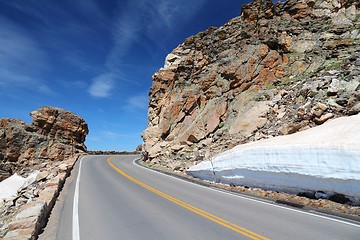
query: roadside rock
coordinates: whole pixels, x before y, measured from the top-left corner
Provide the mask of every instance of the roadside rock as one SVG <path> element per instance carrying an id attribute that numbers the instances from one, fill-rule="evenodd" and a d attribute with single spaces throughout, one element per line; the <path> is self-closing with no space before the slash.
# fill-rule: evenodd
<path id="1" fill-rule="evenodd" d="M 0 182 L 16 172 L 24 174 L 31 169 L 41 169 L 41 164 L 50 161 L 60 161 L 66 159 L 75 153 L 86 152 L 86 147 L 84 144 L 85 138 L 88 132 L 88 127 L 86 123 L 83 119 L 68 111 L 62 109 L 50 107 L 43 107 L 30 113 L 32 117 L 32 124 L 28 124 L 16 119 L 0 119 Z"/>
<path id="2" fill-rule="evenodd" d="M 330 119 L 359 113 L 360 59 L 360 11 L 358 2 L 354 0 L 328 0 L 318 1 L 308 0 L 279 2 L 255 0 L 243 6 L 240 15 L 219 28 L 213 27 L 188 38 L 166 57 L 164 67 L 155 72 L 149 94 L 148 127 L 142 134 L 144 141 L 142 149 L 150 164 L 157 164 L 169 169 L 174 169 L 174 161 L 180 161 L 186 168 L 205 158 L 205 154 L 210 148 L 211 156 L 240 144 L 261 139 L 290 134 L 320 125 Z"/>
<path id="3" fill-rule="evenodd" d="M 38 173 L 35 180 L 36 181 L 38 182 L 46 179 L 49 174 L 49 172 L 47 171 L 43 171 L 39 173 Z"/>
<path id="4" fill-rule="evenodd" d="M 0 238 L 12 240 L 21 239 L 36 239 L 37 235 L 46 222 L 47 217 L 51 210 L 66 178 L 69 174 L 77 158 L 86 151 L 85 140 L 88 130 L 86 122 L 81 118 L 72 113 L 62 109 L 50 107 L 43 107 L 30 113 L 32 117 L 32 125 L 16 119 L 0 119 L 0 234 Z"/>
<path id="5" fill-rule="evenodd" d="M 59 164 L 59 163 L 55 161 L 47 165 L 46 170 L 39 173 L 37 173 L 36 179 L 29 184 L 19 190 L 17 196 L 0 200 L 0 205 L 1 209 L 0 216 L 0 239 L 13 240 L 17 239 L 26 240 L 31 240 L 36 239 L 40 231 L 46 225 L 47 218 L 66 179 L 74 165 L 77 159 L 81 155 L 77 154 L 70 157 Z M 61 167 L 66 170 L 63 172 L 58 174 L 53 170 Z M 13 204 L 20 199 L 23 199 L 20 204 Z M 52 171 L 52 177 L 50 177 L 50 171 Z"/>

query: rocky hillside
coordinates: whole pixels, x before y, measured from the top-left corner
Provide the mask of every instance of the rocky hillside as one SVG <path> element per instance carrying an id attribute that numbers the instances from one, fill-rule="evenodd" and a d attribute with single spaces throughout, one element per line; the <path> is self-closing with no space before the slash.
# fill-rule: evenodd
<path id="1" fill-rule="evenodd" d="M 212 27 L 194 36 L 189 37 L 166 57 L 165 65 L 153 75 L 153 83 L 149 93 L 148 128 L 143 132 L 144 148 L 149 163 L 162 165 L 172 170 L 182 171 L 207 157 L 233 147 L 238 144 L 271 137 L 290 134 L 322 124 L 332 118 L 360 113 L 360 2 L 355 0 L 291 0 L 274 4 L 270 1 L 256 0 L 243 6 L 241 16 L 234 18 L 220 28 Z"/>
<path id="2" fill-rule="evenodd" d="M 68 111 L 62 109 L 50 107 L 43 107 L 30 113 L 32 117 L 32 123 L 28 124 L 19 120 L 6 118 L 0 120 L 0 182 L 15 173 L 21 174 L 35 170 L 39 170 L 44 163 L 51 161 L 61 161 L 70 157 L 72 154 L 86 151 L 86 147 L 84 144 L 85 138 L 88 133 L 88 128 L 87 124 L 83 119 Z"/>

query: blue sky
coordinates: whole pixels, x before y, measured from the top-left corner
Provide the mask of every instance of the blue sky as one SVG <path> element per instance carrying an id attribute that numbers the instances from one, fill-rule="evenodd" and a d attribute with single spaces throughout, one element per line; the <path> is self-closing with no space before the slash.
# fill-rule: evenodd
<path id="1" fill-rule="evenodd" d="M 0 0 L 0 118 L 9 117 L 31 122 L 29 112 L 45 105 L 59 107 L 73 112 L 84 118 L 90 129 L 86 144 L 89 150 L 134 150 L 142 141 L 140 135 L 147 125 L 147 114 L 148 92 L 151 85 L 151 77 L 154 72 L 163 66 L 166 55 L 186 38 L 212 26 L 220 26 L 240 14 L 240 6 L 247 1 L 237 0 L 126 0 Z"/>

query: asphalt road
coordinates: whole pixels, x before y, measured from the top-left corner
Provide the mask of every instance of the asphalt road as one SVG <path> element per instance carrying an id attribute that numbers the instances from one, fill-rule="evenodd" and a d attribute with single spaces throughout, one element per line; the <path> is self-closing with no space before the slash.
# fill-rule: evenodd
<path id="1" fill-rule="evenodd" d="M 311 213 L 296 209 L 289 208 L 234 194 L 226 193 L 190 183 L 149 170 L 134 164 L 133 160 L 138 156 L 86 156 L 78 163 L 68 187 L 68 191 L 57 210 L 59 215 L 56 225 L 56 230 L 51 233 L 53 239 L 65 240 L 120 239 L 132 240 L 143 239 L 152 240 L 169 239 L 174 240 L 195 239 L 262 239 L 324 239 L 331 240 L 360 239 L 360 225 L 345 220 Z"/>

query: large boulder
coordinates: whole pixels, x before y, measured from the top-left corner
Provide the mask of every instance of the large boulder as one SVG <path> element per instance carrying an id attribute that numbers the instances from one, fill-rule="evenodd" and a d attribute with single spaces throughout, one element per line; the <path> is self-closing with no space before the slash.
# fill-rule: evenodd
<path id="1" fill-rule="evenodd" d="M 81 144 L 77 147 L 84 149 L 85 151 L 85 146 L 82 144 L 85 142 L 85 138 L 88 133 L 88 127 L 86 122 L 81 118 L 73 113 L 64 110 L 59 108 L 47 107 L 43 107 L 30 113 L 30 115 L 32 118 L 32 125 L 37 128 L 37 132 L 50 138 L 56 139 L 64 143 L 70 142 L 72 138 L 75 143 Z"/>

